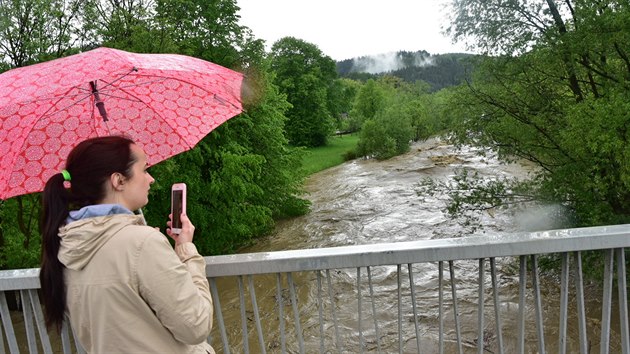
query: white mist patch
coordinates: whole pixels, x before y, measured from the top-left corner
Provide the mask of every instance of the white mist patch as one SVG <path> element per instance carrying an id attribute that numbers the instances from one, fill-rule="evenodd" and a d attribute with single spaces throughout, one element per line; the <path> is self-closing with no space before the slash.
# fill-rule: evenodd
<path id="1" fill-rule="evenodd" d="M 557 229 L 566 227 L 568 217 L 566 208 L 560 205 L 540 205 L 538 206 L 532 206 L 515 213 L 514 218 L 514 222 L 516 231 L 533 232 L 537 231 Z"/>
<path id="2" fill-rule="evenodd" d="M 390 52 L 375 55 L 365 56 L 353 59 L 353 64 L 351 72 L 362 72 L 374 74 L 398 70 L 408 67 L 420 67 L 434 65 L 434 58 L 426 52 L 407 53 L 405 52 Z"/>

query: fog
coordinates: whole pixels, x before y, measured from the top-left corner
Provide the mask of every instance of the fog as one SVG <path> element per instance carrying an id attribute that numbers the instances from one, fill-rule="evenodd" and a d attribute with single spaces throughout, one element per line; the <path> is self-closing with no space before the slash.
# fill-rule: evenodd
<path id="1" fill-rule="evenodd" d="M 390 52 L 375 55 L 359 57 L 353 59 L 353 66 L 350 72 L 364 72 L 374 74 L 398 70 L 406 67 L 415 66 L 419 67 L 433 65 L 434 63 L 434 57 L 425 52 L 417 52 L 413 53 L 407 52 Z"/>

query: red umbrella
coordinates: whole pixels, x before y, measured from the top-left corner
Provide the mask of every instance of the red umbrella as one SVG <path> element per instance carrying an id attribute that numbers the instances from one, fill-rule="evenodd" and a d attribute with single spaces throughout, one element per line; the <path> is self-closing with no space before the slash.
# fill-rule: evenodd
<path id="1" fill-rule="evenodd" d="M 99 48 L 90 51 L 26 67 L 13 69 L 0 75 L 0 199 L 40 191 L 50 176 L 61 171 L 70 150 L 79 142 L 91 137 L 115 134 L 130 136 L 146 151 L 150 163 L 154 164 L 193 147 L 208 133 L 230 118 L 242 112 L 241 95 L 242 74 L 197 58 L 172 54 L 138 54 L 107 48 Z"/>

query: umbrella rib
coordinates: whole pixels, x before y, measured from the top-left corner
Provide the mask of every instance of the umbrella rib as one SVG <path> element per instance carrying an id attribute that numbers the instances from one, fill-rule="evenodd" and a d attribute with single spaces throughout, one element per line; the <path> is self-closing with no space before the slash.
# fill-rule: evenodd
<path id="1" fill-rule="evenodd" d="M 156 78 L 156 79 L 145 81 L 127 85 L 116 86 L 112 85 L 118 80 L 122 79 L 122 77 L 110 83 L 106 82 L 108 81 L 101 80 L 106 84 L 105 87 L 114 87 L 121 90 L 125 92 L 124 88 L 137 86 L 144 85 L 161 81 L 172 80 L 183 82 L 207 92 L 209 91 L 204 88 L 193 82 L 187 81 L 180 79 L 172 77 L 168 77 L 152 75 L 142 74 L 138 73 L 136 76 L 140 77 L 151 78 Z M 217 100 L 224 105 L 230 104 L 233 108 L 240 109 L 236 105 L 224 99 L 215 93 L 212 93 Z M 108 95 L 109 97 L 113 97 L 122 99 L 126 99 L 125 98 L 112 95 L 105 92 L 103 92 L 107 90 L 100 89 L 99 92 L 104 95 Z M 242 103 L 240 97 L 233 97 L 240 103 Z M 220 76 L 223 78 L 220 74 L 216 74 Z M 124 76 L 131 74 L 129 73 Z"/>
<path id="2" fill-rule="evenodd" d="M 172 77 L 161 77 L 164 80 L 170 79 L 185 83 L 198 88 L 203 91 L 206 92 L 213 94 L 215 98 L 220 98 L 220 100 L 219 101 L 225 105 L 225 103 L 229 103 L 233 108 L 240 109 L 236 105 L 222 98 L 215 93 L 213 92 L 209 92 L 208 90 L 193 82 L 180 79 Z M 234 99 L 240 103 L 242 103 L 240 97 L 234 97 Z M 143 74 L 139 74 L 136 76 L 140 76 L 149 77 L 149 75 Z M 219 74 L 217 74 L 217 76 L 221 76 L 223 78 L 224 77 Z M 159 77 L 161 76 L 153 76 L 155 77 Z"/>
<path id="3" fill-rule="evenodd" d="M 78 86 L 72 86 L 66 91 L 66 94 L 62 94 L 50 96 L 46 96 L 35 99 L 29 100 L 25 100 L 24 103 L 27 104 L 43 101 L 48 101 L 56 99 L 60 100 L 64 98 L 71 98 L 82 95 L 82 93 L 72 94 L 67 94 L 69 91 L 75 88 L 79 90 L 87 91 L 86 92 L 86 93 L 90 92 Z"/>
<path id="4" fill-rule="evenodd" d="M 66 111 L 69 108 L 76 105 L 89 98 L 91 96 L 86 96 L 76 101 L 73 101 L 73 103 L 65 107 L 63 107 L 50 114 L 46 114 L 52 109 L 52 107 L 62 99 L 64 98 L 63 96 L 59 98 L 59 100 L 46 111 L 47 112 L 43 114 L 37 119 L 40 119 L 47 116 L 52 116 L 59 113 Z"/>
<path id="5" fill-rule="evenodd" d="M 64 98 L 69 97 L 81 96 L 79 94 L 71 95 L 66 94 L 75 88 L 81 88 L 77 86 L 72 87 L 68 88 L 65 95 L 53 96 L 45 99 L 47 100 L 48 100 L 57 98 L 55 102 L 49 106 L 47 110 L 37 118 L 37 122 L 38 121 L 47 116 L 51 116 L 59 112 L 75 105 L 85 100 L 88 96 L 82 98 L 77 101 L 75 101 L 70 105 L 56 111 L 51 114 L 47 114 Z M 31 100 L 33 101 L 28 101 L 29 103 L 39 101 L 41 100 Z"/>
<path id="6" fill-rule="evenodd" d="M 107 87 L 112 85 L 118 81 L 122 80 L 125 77 L 129 75 L 133 72 L 135 71 L 136 72 L 139 70 L 134 66 L 132 69 L 122 75 L 119 76 L 112 81 L 110 82 L 106 81 L 102 79 L 97 79 L 100 81 L 106 84 L 105 85 L 103 88 L 99 89 L 99 92 L 103 92 L 100 90 L 104 89 L 108 88 Z"/>
<path id="7" fill-rule="evenodd" d="M 142 101 L 130 99 L 126 97 L 105 93 L 99 90 L 99 92 L 102 96 L 112 98 L 116 98 L 122 100 L 130 101 L 135 102 L 142 102 Z M 120 91 L 124 91 L 123 90 L 119 88 Z"/>
<path id="8" fill-rule="evenodd" d="M 116 80 L 110 83 L 107 82 L 103 80 L 100 80 L 107 84 L 105 87 L 111 86 L 117 88 L 135 87 L 136 86 L 144 85 L 161 81 L 164 81 L 168 79 L 172 79 L 172 78 L 157 76 L 153 76 L 159 79 L 141 82 L 125 85 L 113 86 Z M 136 75 L 139 76 L 148 77 L 148 75 Z"/>
<path id="9" fill-rule="evenodd" d="M 99 89 L 99 93 L 105 96 L 113 98 L 117 98 L 123 100 L 134 101 L 125 97 L 112 94 L 106 91 L 112 91 L 119 90 L 128 93 L 124 88 L 131 87 L 136 87 L 141 85 L 145 85 L 147 84 L 166 80 L 166 78 L 162 78 L 159 80 L 154 80 L 143 82 L 133 84 L 125 85 L 114 86 L 114 83 L 120 79 L 118 79 L 112 82 L 111 83 L 101 79 L 101 80 L 105 85 L 106 89 Z M 138 100 L 134 102 L 142 102 L 144 101 Z M 129 95 L 132 96 L 134 95 Z"/>
<path id="10" fill-rule="evenodd" d="M 144 103 L 147 107 L 151 107 L 145 103 L 142 99 L 131 93 L 123 88 L 118 87 L 121 91 L 132 97 L 134 97 L 137 101 L 138 102 Z M 168 120 L 164 119 L 161 114 L 154 110 L 152 110 L 159 118 L 162 121 L 171 127 L 175 133 L 177 131 L 176 127 L 174 127 L 170 124 Z M 190 150 L 194 147 L 187 142 L 184 136 L 180 136 Z"/>
<path id="11" fill-rule="evenodd" d="M 74 88 L 80 91 L 84 91 L 88 96 L 92 94 L 91 89 L 81 87 L 80 85 L 74 85 L 69 88 L 64 94 L 58 95 L 46 96 L 30 100 L 25 102 L 27 103 L 52 100 L 58 97 L 60 98 L 70 98 L 82 95 L 79 93 L 71 95 L 68 95 L 68 92 Z M 134 67 L 128 72 L 120 76 L 113 81 L 109 82 L 102 80 L 106 85 L 105 87 L 112 85 L 116 82 L 120 80 L 134 71 L 137 71 L 137 68 Z"/>
<path id="12" fill-rule="evenodd" d="M 52 109 L 64 96 L 60 96 L 58 100 L 53 103 L 43 114 L 38 116 L 35 121 L 33 125 L 33 127 L 42 119 L 45 117 L 49 116 L 48 114 Z M 24 139 L 20 147 L 19 151 L 23 151 L 24 146 L 26 143 L 27 139 Z M 12 161 L 11 162 L 11 166 L 15 166 L 15 161 L 19 155 L 15 155 Z M 11 175 L 14 171 L 13 169 L 8 175 L 10 179 Z M 72 88 L 71 86 L 66 92 L 66 93 L 73 89 Z M 7 187 L 8 185 L 9 179 L 8 181 L 7 179 Z M 53 113 L 49 115 L 51 116 L 55 113 Z"/>

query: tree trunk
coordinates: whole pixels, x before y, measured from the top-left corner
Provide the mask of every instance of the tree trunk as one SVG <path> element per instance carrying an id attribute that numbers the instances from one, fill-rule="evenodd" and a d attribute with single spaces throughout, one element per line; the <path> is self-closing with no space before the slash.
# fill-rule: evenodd
<path id="1" fill-rule="evenodd" d="M 566 48 L 562 48 L 562 58 L 566 66 L 568 75 L 569 85 L 570 89 L 574 94 L 577 101 L 583 101 L 583 94 L 581 89 L 579 83 L 577 76 L 575 72 L 575 67 L 570 55 Z M 559 12 L 554 0 L 546 0 L 549 10 L 554 20 L 556 26 L 560 34 L 561 38 L 567 33 L 567 29 L 565 24 Z M 564 43 L 561 42 L 561 45 L 564 46 Z"/>

